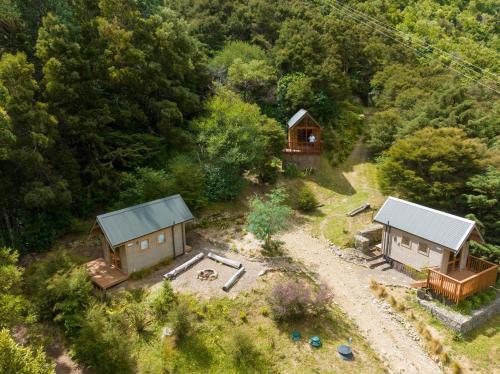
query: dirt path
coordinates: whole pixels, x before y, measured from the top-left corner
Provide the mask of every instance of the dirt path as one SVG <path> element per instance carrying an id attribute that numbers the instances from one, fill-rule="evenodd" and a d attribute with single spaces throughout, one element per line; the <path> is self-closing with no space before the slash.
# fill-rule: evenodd
<path id="1" fill-rule="evenodd" d="M 312 270 L 319 274 L 321 279 L 329 284 L 334 293 L 334 299 L 355 322 L 372 346 L 388 364 L 390 370 L 395 373 L 419 373 L 432 374 L 441 372 L 439 367 L 411 337 L 400 323 L 389 315 L 383 312 L 376 303 L 369 287 L 369 283 L 372 278 L 389 283 L 399 275 L 394 272 L 375 272 L 362 266 L 346 263 L 330 251 L 328 242 L 314 238 L 302 228 L 282 235 L 280 239 L 284 241 L 286 248 L 290 255 L 301 261 Z"/>
<path id="2" fill-rule="evenodd" d="M 375 350 L 383 357 L 391 371 L 397 373 L 420 373 L 430 374 L 442 372 L 437 364 L 426 354 L 424 350 L 410 335 L 402 325 L 376 303 L 369 286 L 371 278 L 386 284 L 410 284 L 409 279 L 394 270 L 384 271 L 371 270 L 364 267 L 345 262 L 330 250 L 329 243 L 325 238 L 326 225 L 333 225 L 337 228 L 333 232 L 341 232 L 348 227 L 349 235 L 352 235 L 352 219 L 345 219 L 345 212 L 350 205 L 359 203 L 356 199 L 357 195 L 369 198 L 371 203 L 381 203 L 384 198 L 377 189 L 374 175 L 369 175 L 364 167 L 359 167 L 369 159 L 364 145 L 359 143 L 345 162 L 337 168 L 337 173 L 332 177 L 343 181 L 344 184 L 350 186 L 351 193 L 336 194 L 322 201 L 325 216 L 319 225 L 320 230 L 314 233 L 319 239 L 314 238 L 311 234 L 312 227 L 299 227 L 295 231 L 286 233 L 281 237 L 290 255 L 301 261 L 332 287 L 336 302 L 352 317 Z M 334 209 L 342 203 L 343 210 Z M 359 223 L 363 225 L 369 221 Z M 333 180 L 332 185 L 338 182 Z"/>

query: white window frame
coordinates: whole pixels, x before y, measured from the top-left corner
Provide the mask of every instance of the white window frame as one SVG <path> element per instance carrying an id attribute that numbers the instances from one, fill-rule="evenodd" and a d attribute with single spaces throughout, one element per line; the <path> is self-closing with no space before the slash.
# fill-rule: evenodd
<path id="1" fill-rule="evenodd" d="M 140 245 L 141 250 L 147 250 L 149 247 L 149 240 L 147 239 L 143 240 L 141 240 Z"/>
<path id="2" fill-rule="evenodd" d="M 401 241 L 401 246 L 408 248 L 411 248 L 411 240 L 409 236 L 403 235 L 402 234 Z M 408 244 L 405 244 L 404 241 L 405 237 L 408 241 Z"/>
<path id="3" fill-rule="evenodd" d="M 164 233 L 160 233 L 157 238 L 158 245 L 159 244 L 163 244 L 165 241 L 165 235 Z"/>
<path id="4" fill-rule="evenodd" d="M 429 246 L 428 244 L 423 242 L 419 242 L 417 252 L 420 254 L 427 256 L 429 256 Z M 421 250 L 421 246 L 425 246 L 426 251 Z"/>

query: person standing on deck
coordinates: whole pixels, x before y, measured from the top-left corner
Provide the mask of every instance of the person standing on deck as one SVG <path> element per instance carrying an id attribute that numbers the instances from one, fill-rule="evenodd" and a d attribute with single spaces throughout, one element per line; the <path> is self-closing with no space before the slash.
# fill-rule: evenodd
<path id="1" fill-rule="evenodd" d="M 309 143 L 309 144 L 313 146 L 314 145 L 316 141 L 316 136 L 315 138 L 314 134 L 311 133 L 311 134 L 308 139 Z"/>

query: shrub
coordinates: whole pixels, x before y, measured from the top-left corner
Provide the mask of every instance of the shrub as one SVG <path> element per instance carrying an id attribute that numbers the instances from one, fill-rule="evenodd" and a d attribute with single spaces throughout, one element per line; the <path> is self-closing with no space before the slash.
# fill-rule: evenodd
<path id="1" fill-rule="evenodd" d="M 177 341 L 180 342 L 190 335 L 192 328 L 192 314 L 186 302 L 181 302 L 176 305 L 176 307 L 170 312 L 169 316 Z"/>
<path id="2" fill-rule="evenodd" d="M 258 178 L 260 183 L 262 183 L 275 184 L 277 180 L 278 176 L 278 167 L 275 162 L 269 162 L 261 166 L 259 171 Z"/>
<path id="3" fill-rule="evenodd" d="M 333 296 L 329 288 L 325 285 L 321 285 L 315 289 L 302 281 L 290 281 L 283 283 L 278 283 L 274 288 L 271 293 L 269 300 L 271 307 L 271 311 L 275 319 L 279 321 L 299 319 L 311 315 L 318 315 L 328 309 L 331 304 Z"/>
<path id="4" fill-rule="evenodd" d="M 261 355 L 253 343 L 252 338 L 248 334 L 241 331 L 236 331 L 232 338 L 231 351 L 231 356 L 233 364 L 236 368 L 243 369 L 255 369 L 261 359 Z"/>
<path id="5" fill-rule="evenodd" d="M 168 313 L 177 302 L 177 296 L 174 291 L 169 280 L 165 280 L 157 294 L 150 304 L 155 314 L 158 319 L 162 320 L 166 317 Z"/>
<path id="6" fill-rule="evenodd" d="M 25 297 L 21 294 L 21 289 L 23 270 L 18 264 L 18 253 L 8 248 L 0 248 L 0 328 L 14 325 L 23 322 L 29 304 Z"/>
<path id="7" fill-rule="evenodd" d="M 379 283 L 373 279 L 371 279 L 370 284 L 370 289 L 374 291 L 379 289 Z"/>
<path id="8" fill-rule="evenodd" d="M 306 186 L 305 186 L 300 189 L 300 190 L 298 194 L 297 200 L 299 208 L 304 211 L 310 211 L 314 210 L 317 206 L 318 202 L 314 194 L 311 190 L 311 189 Z"/>
<path id="9" fill-rule="evenodd" d="M 34 305 L 37 312 L 42 319 L 53 319 L 54 315 L 53 311 L 54 303 L 53 291 L 46 288 L 51 278 L 57 274 L 61 274 L 69 272 L 74 266 L 78 264 L 78 259 L 71 255 L 67 251 L 62 250 L 55 251 L 47 255 L 44 259 L 37 261 L 27 269 L 25 276 L 24 288 L 26 293 L 30 298 Z"/>
<path id="10" fill-rule="evenodd" d="M 9 330 L 3 328 L 0 332 L 0 373 L 13 374 L 51 374 L 55 373 L 54 369 L 54 365 L 48 363 L 44 353 L 41 349 L 35 350 L 28 347 L 23 347 L 15 342 L 10 335 Z"/>
<path id="11" fill-rule="evenodd" d="M 132 347 L 132 342 L 130 337 L 127 332 L 119 322 L 111 319 L 107 315 L 104 307 L 96 305 L 89 308 L 83 321 L 79 335 L 74 339 L 73 350 L 78 361 L 93 368 L 97 374 L 118 373 L 128 374 L 133 373 L 135 364 L 133 360 Z"/>
<path id="12" fill-rule="evenodd" d="M 74 335 L 79 326 L 81 318 L 91 299 L 91 294 L 93 287 L 86 270 L 81 266 L 62 273 L 57 273 L 46 282 L 47 298 L 47 303 L 52 307 L 53 319 L 56 322 L 62 323 L 68 336 Z"/>
<path id="13" fill-rule="evenodd" d="M 283 170 L 285 177 L 290 178 L 295 178 L 299 176 L 300 176 L 300 172 L 296 165 L 292 163 L 287 163 L 283 168 Z"/>

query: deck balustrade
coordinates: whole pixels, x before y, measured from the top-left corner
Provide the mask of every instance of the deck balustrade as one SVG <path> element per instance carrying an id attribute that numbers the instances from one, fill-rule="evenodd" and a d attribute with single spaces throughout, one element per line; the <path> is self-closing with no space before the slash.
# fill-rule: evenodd
<path id="1" fill-rule="evenodd" d="M 495 284 L 498 270 L 498 265 L 473 256 L 468 256 L 466 267 L 467 271 L 475 273 L 465 279 L 459 280 L 449 275 L 441 273 L 438 269 L 428 269 L 427 286 L 439 294 L 457 303 L 462 300 Z"/>

